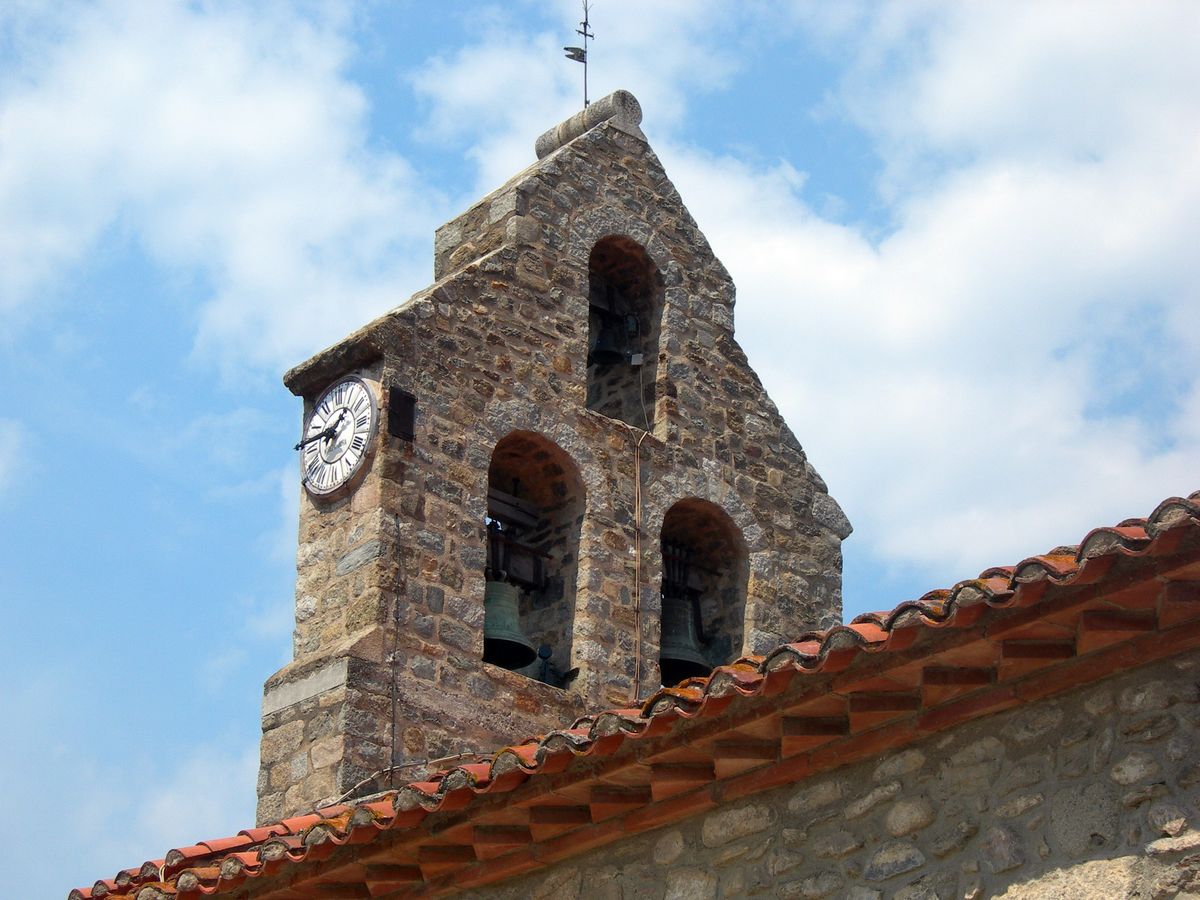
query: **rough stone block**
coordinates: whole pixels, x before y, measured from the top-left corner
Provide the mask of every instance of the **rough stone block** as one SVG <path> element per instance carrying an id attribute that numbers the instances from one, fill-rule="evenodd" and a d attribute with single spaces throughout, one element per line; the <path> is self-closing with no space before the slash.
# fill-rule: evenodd
<path id="1" fill-rule="evenodd" d="M 664 900 L 713 900 L 717 895 L 717 879 L 715 875 L 700 869 L 678 869 L 668 874 Z"/>
<path id="2" fill-rule="evenodd" d="M 1073 859 L 1083 855 L 1089 848 L 1112 845 L 1117 831 L 1118 816 L 1116 800 L 1110 789 L 1102 783 L 1095 783 L 1084 786 L 1062 788 L 1051 797 L 1050 834 L 1055 847 Z"/>
<path id="3" fill-rule="evenodd" d="M 910 840 L 888 841 L 873 853 L 863 875 L 868 881 L 876 882 L 885 880 L 920 867 L 925 863 L 924 854 Z"/>
<path id="4" fill-rule="evenodd" d="M 335 575 L 342 577 L 351 573 L 370 562 L 379 558 L 383 552 L 383 543 L 378 540 L 371 540 L 352 550 L 340 558 L 335 568 Z"/>
<path id="5" fill-rule="evenodd" d="M 705 817 L 701 833 L 702 843 L 707 847 L 717 847 L 746 836 L 760 832 L 770 826 L 774 820 L 774 812 L 768 807 L 760 805 L 750 805 L 714 812 Z"/>
<path id="6" fill-rule="evenodd" d="M 264 734 L 261 746 L 261 757 L 264 765 L 269 765 L 283 760 L 291 756 L 301 745 L 305 727 L 304 720 L 296 720 L 280 726 Z"/>
<path id="7" fill-rule="evenodd" d="M 1140 751 L 1133 751 L 1125 756 L 1113 766 L 1110 772 L 1112 780 L 1121 785 L 1130 785 L 1147 780 L 1158 775 L 1160 771 L 1160 767 L 1157 761 L 1147 753 Z"/>
<path id="8" fill-rule="evenodd" d="M 894 804 L 885 817 L 884 823 L 888 833 L 895 837 L 900 837 L 920 830 L 930 825 L 934 821 L 935 815 L 932 805 L 926 797 L 903 799 Z"/>
<path id="9" fill-rule="evenodd" d="M 919 771 L 924 765 L 926 761 L 926 754 L 918 748 L 912 748 L 889 756 L 877 765 L 872 775 L 873 780 L 877 782 L 891 781 L 913 772 Z"/>
<path id="10" fill-rule="evenodd" d="M 844 781 L 830 778 L 822 780 L 812 786 L 805 786 L 798 790 L 788 803 L 789 812 L 800 815 L 825 807 L 842 799 L 846 793 L 846 785 Z"/>
<path id="11" fill-rule="evenodd" d="M 874 789 L 867 794 L 846 805 L 844 815 L 846 819 L 851 820 L 860 818 L 879 805 L 890 800 L 899 795 L 903 787 L 897 780 Z"/>
<path id="12" fill-rule="evenodd" d="M 985 833 L 982 846 L 988 863 L 992 872 L 999 873 L 1020 867 L 1025 861 L 1025 855 L 1017 834 L 1009 828 L 992 827 Z"/>

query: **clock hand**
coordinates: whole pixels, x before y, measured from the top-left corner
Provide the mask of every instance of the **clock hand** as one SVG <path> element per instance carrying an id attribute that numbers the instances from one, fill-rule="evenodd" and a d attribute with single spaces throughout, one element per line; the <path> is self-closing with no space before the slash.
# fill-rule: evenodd
<path id="1" fill-rule="evenodd" d="M 326 438 L 331 438 L 336 432 L 336 426 L 330 426 L 322 431 L 303 439 L 292 448 L 297 451 L 311 443 Z"/>
<path id="2" fill-rule="evenodd" d="M 347 411 L 343 408 L 334 422 L 318 433 L 310 436 L 301 440 L 298 444 L 294 446 L 294 450 L 299 450 L 308 444 L 321 439 L 329 439 L 334 437 Z"/>

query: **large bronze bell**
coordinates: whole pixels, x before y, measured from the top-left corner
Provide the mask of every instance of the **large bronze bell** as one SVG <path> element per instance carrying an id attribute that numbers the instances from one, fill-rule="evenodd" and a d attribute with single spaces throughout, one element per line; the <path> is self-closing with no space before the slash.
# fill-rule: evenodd
<path id="1" fill-rule="evenodd" d="M 484 661 L 509 669 L 519 669 L 533 662 L 538 652 L 519 628 L 519 590 L 516 585 L 507 582 L 488 580 L 485 587 Z"/>
<path id="2" fill-rule="evenodd" d="M 702 653 L 697 617 L 698 605 L 692 598 L 671 592 L 662 597 L 660 663 L 663 684 L 670 686 L 690 677 L 707 676 L 713 668 Z"/>

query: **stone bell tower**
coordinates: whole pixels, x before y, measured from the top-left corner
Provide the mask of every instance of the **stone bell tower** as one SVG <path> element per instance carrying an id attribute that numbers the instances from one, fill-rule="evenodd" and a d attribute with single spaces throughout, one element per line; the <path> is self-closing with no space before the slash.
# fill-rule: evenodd
<path id="1" fill-rule="evenodd" d="M 422 775 L 424 763 L 463 752 L 492 750 L 563 725 L 584 712 L 632 704 L 667 681 L 699 673 L 841 619 L 841 548 L 851 527 L 757 379 L 733 335 L 734 285 L 685 208 L 641 130 L 636 98 L 619 90 L 538 138 L 538 161 L 436 232 L 434 284 L 285 375 L 286 386 L 305 400 L 294 660 L 265 683 L 258 816 L 264 822 Z"/>

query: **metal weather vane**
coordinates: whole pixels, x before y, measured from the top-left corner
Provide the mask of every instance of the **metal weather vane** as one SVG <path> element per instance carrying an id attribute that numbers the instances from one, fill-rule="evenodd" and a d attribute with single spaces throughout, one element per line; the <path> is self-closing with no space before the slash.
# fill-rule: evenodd
<path id="1" fill-rule="evenodd" d="M 587 0 L 583 0 L 582 4 L 584 17 L 580 24 L 580 28 L 575 32 L 583 37 L 583 47 L 567 46 L 563 48 L 567 58 L 583 64 L 584 68 L 584 104 L 585 108 L 589 105 L 587 75 L 587 59 L 588 55 L 587 44 L 588 40 L 596 37 L 589 29 L 589 18 L 590 4 Z"/>

